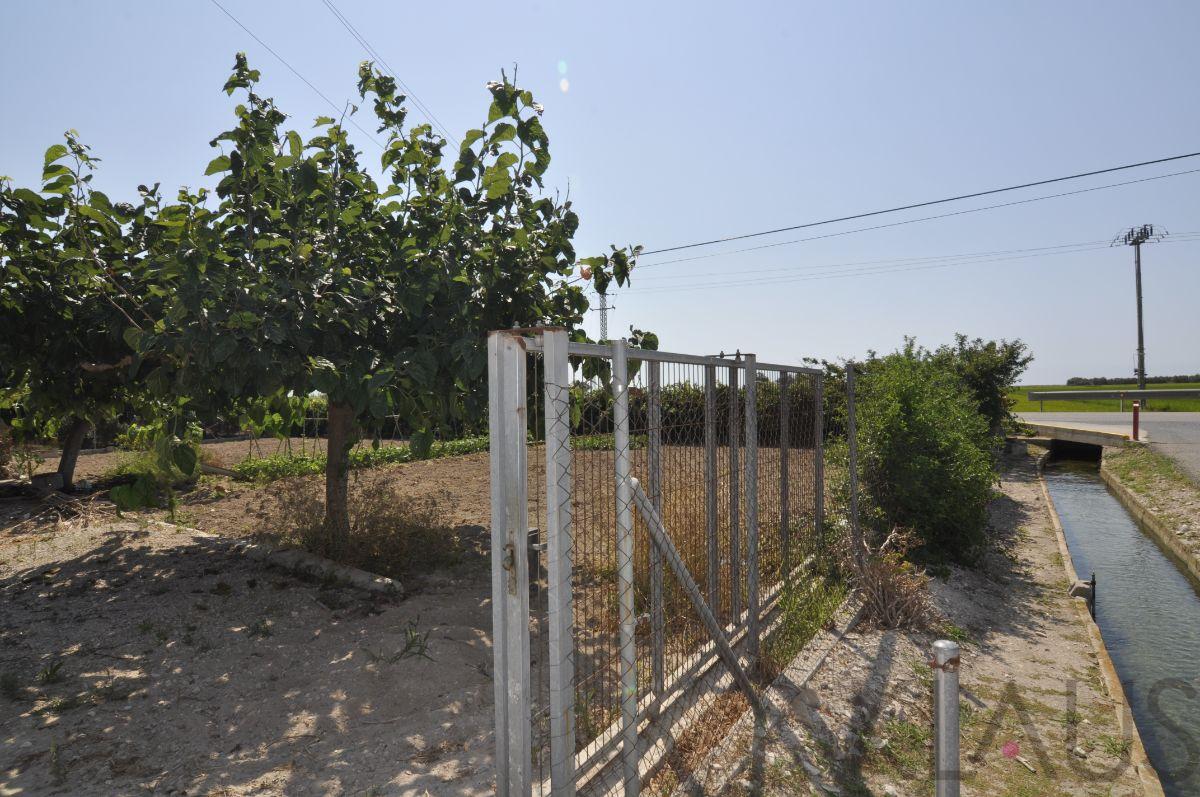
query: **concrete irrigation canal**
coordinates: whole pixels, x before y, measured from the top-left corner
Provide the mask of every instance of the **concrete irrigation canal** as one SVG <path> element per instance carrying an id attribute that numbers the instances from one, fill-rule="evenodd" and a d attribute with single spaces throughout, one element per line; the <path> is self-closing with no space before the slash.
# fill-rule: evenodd
<path id="1" fill-rule="evenodd" d="M 1200 594 L 1174 561 L 1136 522 L 1102 481 L 1095 463 L 1071 460 L 1051 461 L 1045 468 L 1044 476 L 1063 528 L 1072 559 L 1081 579 L 1096 573 L 1096 621 L 1118 673 L 1150 759 L 1157 770 L 1167 796 L 1200 795 Z"/>

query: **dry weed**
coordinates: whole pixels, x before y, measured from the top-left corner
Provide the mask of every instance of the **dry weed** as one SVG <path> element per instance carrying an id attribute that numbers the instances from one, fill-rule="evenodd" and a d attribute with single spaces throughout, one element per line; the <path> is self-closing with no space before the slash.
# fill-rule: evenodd
<path id="1" fill-rule="evenodd" d="M 416 498 L 404 496 L 385 481 L 372 480 L 365 482 L 355 481 L 350 485 L 349 506 L 351 532 L 348 547 L 337 558 L 341 563 L 396 578 L 452 567 L 462 561 L 466 549 L 457 531 L 439 520 L 451 500 L 448 491 Z M 319 486 L 306 479 L 282 481 L 265 504 L 269 535 L 283 543 L 296 545 L 310 551 L 324 552 L 324 498 Z"/>
<path id="2" fill-rule="evenodd" d="M 928 588 L 929 577 L 906 559 L 905 555 L 916 541 L 911 531 L 896 527 L 877 548 L 873 549 L 863 540 L 861 555 L 849 557 L 848 565 L 853 573 L 864 601 L 866 621 L 882 628 L 927 628 L 936 619 Z"/>

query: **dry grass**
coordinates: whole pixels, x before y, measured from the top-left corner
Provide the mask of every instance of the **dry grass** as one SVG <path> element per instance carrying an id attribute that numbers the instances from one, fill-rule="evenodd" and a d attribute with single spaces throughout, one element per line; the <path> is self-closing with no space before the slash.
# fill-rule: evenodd
<path id="1" fill-rule="evenodd" d="M 454 566 L 462 561 L 467 548 L 458 531 L 441 521 L 451 500 L 446 492 L 419 497 L 403 496 L 387 481 L 351 482 L 349 493 L 350 535 L 348 548 L 337 557 L 340 562 L 386 576 L 400 578 L 415 574 L 424 574 Z M 284 483 L 269 499 L 273 504 L 268 512 L 268 535 L 284 544 L 296 545 L 310 551 L 322 551 L 324 538 L 322 523 L 324 512 L 324 498 L 309 482 L 297 479 Z"/>
<path id="2" fill-rule="evenodd" d="M 915 536 L 908 530 L 895 528 L 878 548 L 872 549 L 864 540 L 862 556 L 849 558 L 849 564 L 864 600 L 865 620 L 880 628 L 927 628 L 934 621 L 936 614 L 932 605 L 928 586 L 930 578 L 905 559 L 905 555 L 915 542 Z"/>

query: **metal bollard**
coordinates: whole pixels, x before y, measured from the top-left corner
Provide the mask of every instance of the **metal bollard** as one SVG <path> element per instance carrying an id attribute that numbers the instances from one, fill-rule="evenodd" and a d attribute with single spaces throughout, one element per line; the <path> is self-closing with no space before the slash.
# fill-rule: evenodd
<path id="1" fill-rule="evenodd" d="M 930 664 L 935 676 L 934 698 L 935 727 L 934 732 L 936 797 L 958 797 L 960 777 L 959 762 L 960 735 L 959 728 L 959 702 L 958 691 L 959 647 L 957 643 L 947 640 L 938 640 L 933 645 L 933 659 Z"/>
<path id="2" fill-rule="evenodd" d="M 1139 421 L 1141 402 L 1135 400 L 1132 404 L 1132 439 L 1136 442 L 1139 438 Z"/>

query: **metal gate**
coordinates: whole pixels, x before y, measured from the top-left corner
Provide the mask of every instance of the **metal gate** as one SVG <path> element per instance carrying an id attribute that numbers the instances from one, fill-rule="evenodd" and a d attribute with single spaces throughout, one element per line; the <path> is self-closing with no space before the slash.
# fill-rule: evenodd
<path id="1" fill-rule="evenodd" d="M 822 371 L 806 367 L 759 363 L 753 355 L 698 356 L 637 349 L 620 340 L 601 345 L 570 342 L 565 329 L 495 331 L 489 338 L 489 372 L 497 791 L 505 795 L 638 792 L 641 784 L 670 755 L 672 743 L 723 694 L 741 688 L 753 706 L 756 698 L 749 683 L 774 632 L 781 597 L 822 550 L 825 488 L 822 422 Z"/>

